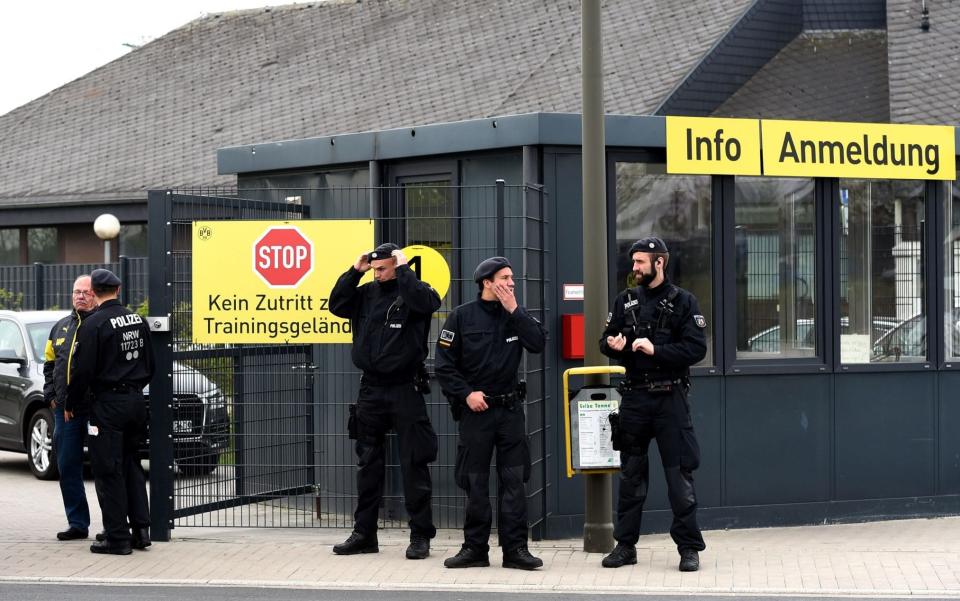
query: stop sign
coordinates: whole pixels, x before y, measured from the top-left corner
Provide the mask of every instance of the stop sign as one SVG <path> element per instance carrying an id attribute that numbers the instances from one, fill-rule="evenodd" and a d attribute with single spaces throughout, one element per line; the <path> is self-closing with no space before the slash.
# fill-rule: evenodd
<path id="1" fill-rule="evenodd" d="M 270 287 L 279 288 L 295 287 L 313 270 L 314 260 L 313 243 L 294 226 L 272 226 L 253 244 L 253 269 Z"/>

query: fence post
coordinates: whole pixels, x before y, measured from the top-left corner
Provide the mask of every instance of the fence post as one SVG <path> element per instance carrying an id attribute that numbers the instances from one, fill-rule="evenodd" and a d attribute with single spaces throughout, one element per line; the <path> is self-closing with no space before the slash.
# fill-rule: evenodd
<path id="1" fill-rule="evenodd" d="M 34 309 L 39 311 L 45 309 L 44 290 L 44 264 L 36 261 L 33 265 L 34 267 L 34 284 L 35 296 Z"/>
<path id="2" fill-rule="evenodd" d="M 151 536 L 156 541 L 169 541 L 174 519 L 173 428 L 172 332 L 151 332 L 151 340 L 156 361 L 156 369 L 150 383 L 150 479 Z M 151 316 L 170 316 L 173 302 L 171 289 L 168 282 L 172 270 L 170 250 L 172 246 L 172 200 L 168 190 L 148 191 L 149 263 L 148 297 Z"/>
<path id="3" fill-rule="evenodd" d="M 501 179 L 496 179 L 496 240 L 497 256 L 505 256 L 505 243 L 504 239 L 505 233 L 505 180 Z"/>
<path id="4" fill-rule="evenodd" d="M 121 281 L 120 296 L 121 305 L 128 306 L 130 301 L 129 263 L 128 257 L 124 255 L 120 255 L 119 258 L 118 276 Z"/>

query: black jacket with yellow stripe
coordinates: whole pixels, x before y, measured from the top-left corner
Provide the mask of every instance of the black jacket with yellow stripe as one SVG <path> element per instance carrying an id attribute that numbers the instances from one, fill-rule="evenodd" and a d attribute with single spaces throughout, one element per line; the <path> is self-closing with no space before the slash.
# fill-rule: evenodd
<path id="1" fill-rule="evenodd" d="M 84 312 L 73 310 L 71 314 L 58 321 L 52 329 L 45 347 L 45 361 L 43 367 L 45 380 L 44 385 L 44 398 L 48 404 L 54 401 L 62 407 L 66 398 L 68 379 L 72 361 L 72 350 L 75 346 L 78 329 L 82 323 L 92 312 Z"/>

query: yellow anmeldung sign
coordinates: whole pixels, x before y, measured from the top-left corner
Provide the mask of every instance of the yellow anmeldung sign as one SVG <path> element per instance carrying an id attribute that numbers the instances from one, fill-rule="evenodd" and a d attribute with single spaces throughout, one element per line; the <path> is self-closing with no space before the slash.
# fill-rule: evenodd
<path id="1" fill-rule="evenodd" d="M 731 119 L 667 116 L 666 120 L 667 172 L 671 174 L 704 174 L 759 175 L 761 171 L 760 158 L 760 125 L 757 119 Z"/>
<path id="2" fill-rule="evenodd" d="M 330 314 L 328 299 L 336 280 L 359 256 L 373 247 L 374 222 L 366 220 L 300 221 L 206 221 L 193 223 L 192 340 L 198 343 L 349 343 L 352 339 L 349 321 Z"/>
<path id="3" fill-rule="evenodd" d="M 762 120 L 761 124 L 763 141 L 763 170 L 765 175 L 778 176 L 954 180 L 956 176 L 954 127 L 947 126 Z"/>

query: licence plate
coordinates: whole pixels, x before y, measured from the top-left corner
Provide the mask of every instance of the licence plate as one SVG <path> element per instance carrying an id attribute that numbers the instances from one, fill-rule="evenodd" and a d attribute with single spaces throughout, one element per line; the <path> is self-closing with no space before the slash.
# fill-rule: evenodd
<path id="1" fill-rule="evenodd" d="M 193 425 L 191 420 L 174 420 L 173 425 L 173 431 L 177 433 L 183 433 L 192 431 Z"/>

